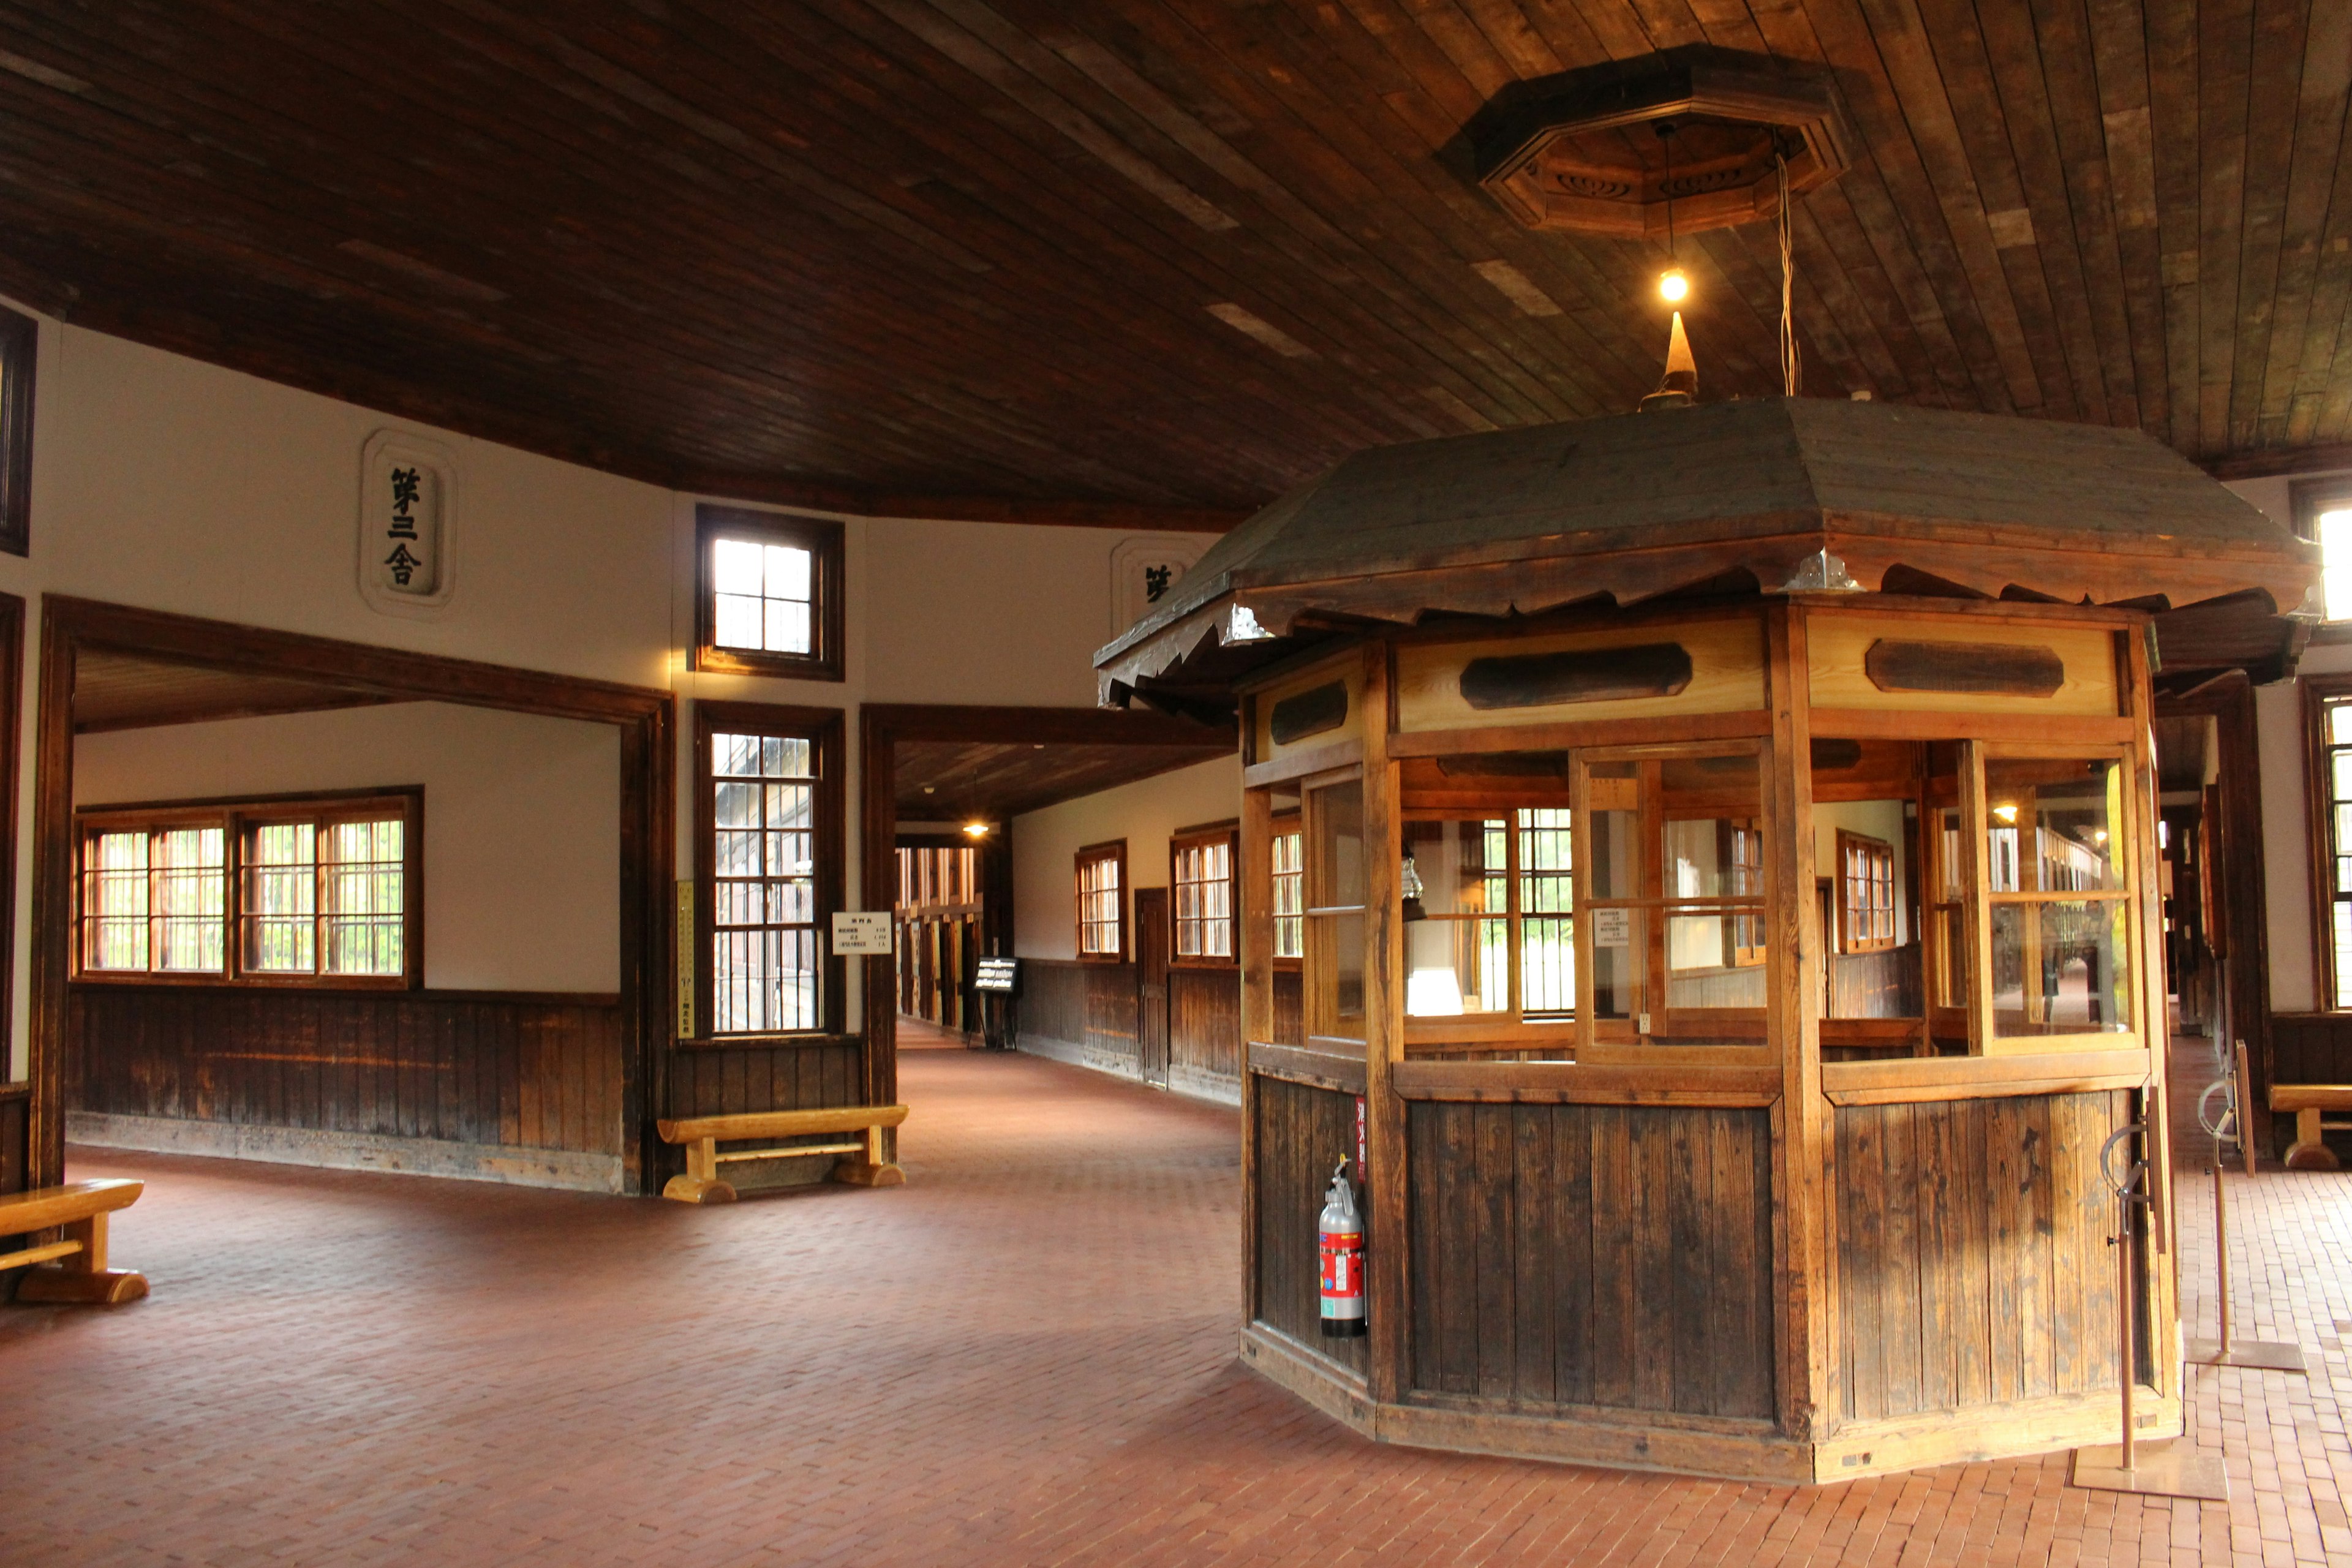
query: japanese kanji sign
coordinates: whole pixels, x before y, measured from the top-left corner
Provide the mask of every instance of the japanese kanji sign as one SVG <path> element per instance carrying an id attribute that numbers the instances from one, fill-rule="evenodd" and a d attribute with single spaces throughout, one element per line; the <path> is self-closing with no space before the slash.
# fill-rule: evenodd
<path id="1" fill-rule="evenodd" d="M 383 431 L 369 442 L 363 458 L 359 566 L 361 593 L 376 608 L 397 614 L 428 612 L 446 601 L 451 586 L 449 540 L 455 471 L 452 455 L 438 443 L 393 431 Z"/>
<path id="2" fill-rule="evenodd" d="M 1199 542 L 1181 536 L 1141 536 L 1126 540 L 1112 551 L 1113 635 L 1123 632 L 1138 619 L 1166 602 L 1201 551 Z"/>

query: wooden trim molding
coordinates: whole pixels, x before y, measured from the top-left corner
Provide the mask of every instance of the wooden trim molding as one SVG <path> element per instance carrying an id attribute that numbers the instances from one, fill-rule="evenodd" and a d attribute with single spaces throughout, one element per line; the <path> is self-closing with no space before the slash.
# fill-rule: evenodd
<path id="1" fill-rule="evenodd" d="M 696 670 L 837 682 L 844 680 L 845 575 L 844 530 L 839 522 L 774 512 L 705 504 L 697 507 L 696 550 L 696 638 L 690 666 Z M 714 543 L 722 537 L 799 547 L 811 554 L 811 652 L 806 655 L 724 647 L 716 645 L 716 592 L 712 570 Z"/>
<path id="2" fill-rule="evenodd" d="M 22 557 L 28 555 L 31 531 L 30 489 L 38 332 L 35 318 L 0 306 L 0 552 Z"/>
<path id="3" fill-rule="evenodd" d="M 2333 1000 L 2338 994 L 2336 968 L 2344 959 L 2336 953 L 2332 930 L 2332 857 L 2335 850 L 2329 810 L 2326 724 L 2330 703 L 2352 698 L 2352 673 L 2306 675 L 2298 681 L 2302 699 L 2304 784 L 2305 798 L 2305 858 L 2309 870 L 2309 911 L 2315 986 L 2314 1005 L 2315 1012 L 2340 1016 L 2350 1009 L 2337 1008 Z"/>

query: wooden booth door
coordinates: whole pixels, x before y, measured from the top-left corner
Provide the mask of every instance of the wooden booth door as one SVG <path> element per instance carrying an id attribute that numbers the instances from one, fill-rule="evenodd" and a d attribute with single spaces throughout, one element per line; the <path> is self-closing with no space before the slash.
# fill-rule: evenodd
<path id="1" fill-rule="evenodd" d="M 1170 1049 L 1169 1008 L 1169 975 L 1171 932 L 1167 889 L 1138 889 L 1134 894 L 1135 955 L 1138 989 L 1138 1042 L 1140 1076 L 1146 1084 L 1164 1089 L 1168 1086 Z"/>

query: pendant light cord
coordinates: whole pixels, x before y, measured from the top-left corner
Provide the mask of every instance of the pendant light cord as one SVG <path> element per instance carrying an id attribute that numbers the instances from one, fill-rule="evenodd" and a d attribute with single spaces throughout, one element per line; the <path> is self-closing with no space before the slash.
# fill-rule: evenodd
<path id="1" fill-rule="evenodd" d="M 1788 170 L 1785 154 L 1776 153 L 1779 205 L 1778 225 L 1782 276 L 1780 344 L 1785 395 L 1792 398 L 1799 395 L 1801 375 L 1798 342 L 1792 321 L 1793 266 Z M 1671 209 L 1669 205 L 1669 222 L 1671 233 Z"/>

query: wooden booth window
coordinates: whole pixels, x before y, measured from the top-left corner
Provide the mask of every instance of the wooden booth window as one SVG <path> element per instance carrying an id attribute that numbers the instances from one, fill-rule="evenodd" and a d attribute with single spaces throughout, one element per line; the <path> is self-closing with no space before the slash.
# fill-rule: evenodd
<path id="1" fill-rule="evenodd" d="M 729 703 L 696 703 L 698 764 L 698 913 L 706 925 L 700 949 L 709 955 L 709 974 L 699 991 L 703 1026 L 711 1037 L 839 1032 L 841 994 L 821 937 L 833 910 L 840 907 L 843 845 L 839 711 Z"/>
<path id="2" fill-rule="evenodd" d="M 1405 1011 L 1415 1038 L 1431 1039 L 1460 1033 L 1419 1021 L 1454 1018 L 1508 1022 L 1563 1022 L 1575 1016 L 1576 974 L 1571 813 L 1564 806 L 1523 806 L 1470 817 L 1408 815 L 1403 825 L 1405 860 L 1402 882 L 1406 984 Z"/>
<path id="3" fill-rule="evenodd" d="M 2036 757 L 1993 753 L 1984 763 L 1985 890 L 1989 898 L 1989 976 L 1990 1028 L 1994 1038 L 2123 1034 L 2133 1030 L 2130 949 L 2133 890 L 2129 841 L 2128 763 L 2120 757 Z"/>
<path id="4" fill-rule="evenodd" d="M 1276 820 L 1270 838 L 1271 880 L 1271 907 L 1274 945 L 1273 955 L 1278 964 L 1295 964 L 1303 954 L 1303 898 L 1302 833 L 1297 816 Z"/>
<path id="5" fill-rule="evenodd" d="M 1126 957 L 1124 910 L 1126 847 L 1124 839 L 1080 848 L 1074 858 L 1078 953 L 1082 961 L 1119 962 Z"/>
<path id="6" fill-rule="evenodd" d="M 1186 964 L 1230 964 L 1235 961 L 1235 862 L 1237 830 L 1230 825 L 1179 832 L 1171 841 L 1171 881 L 1173 893 L 1174 959 Z"/>
<path id="7" fill-rule="evenodd" d="M 695 664 L 697 669 L 839 681 L 843 677 L 843 530 L 839 523 L 706 505 L 698 510 L 698 623 Z"/>
<path id="8" fill-rule="evenodd" d="M 2310 843 L 2314 857 L 2315 945 L 2321 960 L 2318 999 L 2323 1011 L 2352 1011 L 2352 676 L 2321 676 L 2304 679 L 2306 732 L 2306 786 L 2311 805 Z"/>
<path id="9" fill-rule="evenodd" d="M 1303 830 L 1307 842 L 1302 921 L 1305 1025 L 1307 1036 L 1360 1044 L 1366 1039 L 1367 889 L 1362 781 L 1359 775 L 1304 790 Z"/>
<path id="10" fill-rule="evenodd" d="M 1635 754 L 1584 753 L 1577 766 L 1583 917 L 1577 938 L 1581 987 L 1594 1046 L 1763 1047 L 1769 942 L 1762 881 L 1763 851 L 1759 759 L 1753 751 L 1715 754 L 1675 750 Z"/>
<path id="11" fill-rule="evenodd" d="M 409 985 L 420 983 L 421 790 L 201 804 L 86 812 L 79 817 L 79 971 L 85 978 L 146 978 L 257 984 Z"/>

